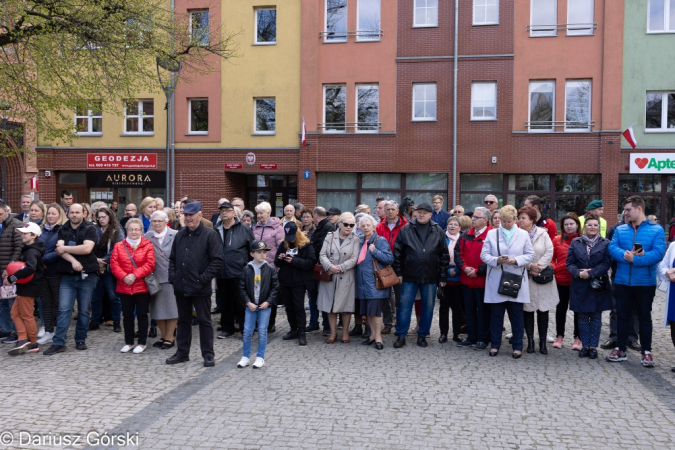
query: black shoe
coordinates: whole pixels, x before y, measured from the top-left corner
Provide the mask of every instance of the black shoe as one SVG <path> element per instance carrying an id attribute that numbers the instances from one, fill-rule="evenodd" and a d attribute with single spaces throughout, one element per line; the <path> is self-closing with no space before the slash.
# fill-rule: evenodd
<path id="1" fill-rule="evenodd" d="M 50 356 L 53 355 L 57 353 L 65 352 L 67 348 L 65 347 L 67 346 L 59 345 L 52 345 L 42 353 L 46 356 Z"/>
<path id="2" fill-rule="evenodd" d="M 277 330 L 276 329 L 275 325 L 274 325 L 270 327 L 268 327 L 268 333 L 273 333 Z"/>
<path id="3" fill-rule="evenodd" d="M 406 345 L 406 341 L 404 336 L 398 336 L 396 340 L 393 345 L 394 348 L 401 348 Z"/>
<path id="4" fill-rule="evenodd" d="M 461 338 L 458 336 L 453 336 L 452 339 L 453 342 L 461 342 Z"/>
<path id="5" fill-rule="evenodd" d="M 221 339 L 225 339 L 230 337 L 234 335 L 234 333 L 224 332 L 217 334 L 216 338 Z"/>
<path id="6" fill-rule="evenodd" d="M 579 355 L 577 355 L 581 358 L 590 356 L 589 355 L 589 349 L 588 347 L 584 347 L 579 351 Z"/>
<path id="7" fill-rule="evenodd" d="M 347 334 L 350 336 L 362 336 L 363 334 L 363 326 L 361 325 L 355 325 L 353 329 Z"/>
<path id="8" fill-rule="evenodd" d="M 598 358 L 598 354 L 597 349 L 593 348 L 589 348 L 588 355 L 589 359 L 596 359 Z"/>
<path id="9" fill-rule="evenodd" d="M 157 336 L 157 328 L 155 327 L 150 327 L 148 334 L 148 337 L 151 338 L 156 338 Z"/>
<path id="10" fill-rule="evenodd" d="M 540 339 L 540 350 L 539 350 L 541 354 L 546 355 L 548 354 L 546 343 L 546 336 L 544 336 L 544 337 Z"/>
<path id="11" fill-rule="evenodd" d="M 534 345 L 534 338 L 532 338 L 528 337 L 527 340 L 528 344 L 526 349 L 527 353 L 534 353 L 535 350 Z"/>
<path id="12" fill-rule="evenodd" d="M 616 346 L 617 348 L 617 342 L 614 340 L 608 339 L 599 346 L 603 349 L 614 349 Z"/>
<path id="13" fill-rule="evenodd" d="M 205 356 L 204 359 L 203 366 L 206 367 L 211 367 L 215 366 L 215 362 L 213 357 L 211 356 Z"/>
<path id="14" fill-rule="evenodd" d="M 284 340 L 290 340 L 295 339 L 299 337 L 299 335 L 298 331 L 292 330 L 290 331 L 281 338 Z"/>
<path id="15" fill-rule="evenodd" d="M 164 339 L 159 339 L 161 340 L 156 341 L 152 346 L 156 348 L 158 348 L 162 347 L 163 343 L 164 343 Z"/>
<path id="16" fill-rule="evenodd" d="M 375 344 L 375 348 L 378 350 L 383 350 L 384 346 L 383 345 L 381 342 L 376 342 Z"/>
<path id="17" fill-rule="evenodd" d="M 76 349 L 81 351 L 86 350 L 88 348 L 85 342 L 77 342 L 76 345 Z"/>
<path id="18" fill-rule="evenodd" d="M 320 330 L 320 327 L 317 325 L 313 326 L 309 326 L 306 328 L 306 332 L 311 332 Z"/>
<path id="19" fill-rule="evenodd" d="M 180 355 L 177 353 L 165 360 L 165 364 L 171 365 L 186 362 L 190 361 L 189 360 L 189 356 L 187 355 Z"/>
<path id="20" fill-rule="evenodd" d="M 448 340 L 447 335 L 443 334 L 439 337 L 439 338 L 438 342 L 441 343 L 447 342 Z"/>
<path id="21" fill-rule="evenodd" d="M 475 344 L 476 343 L 467 339 L 461 340 L 463 341 L 458 342 L 457 346 L 462 347 L 467 347 L 471 346 Z"/>
<path id="22" fill-rule="evenodd" d="M 120 322 L 113 322 L 113 331 L 117 333 L 123 332 L 121 327 Z"/>
<path id="23" fill-rule="evenodd" d="M 513 359 L 519 359 L 522 355 L 522 351 L 518 353 L 517 354 L 515 350 L 512 354 Z"/>
<path id="24" fill-rule="evenodd" d="M 417 341 L 417 345 L 421 347 L 427 347 L 428 345 L 428 344 L 425 337 L 419 336 L 418 335 Z"/>
<path id="25" fill-rule="evenodd" d="M 100 327 L 99 323 L 92 321 L 90 321 L 89 326 L 89 331 L 98 330 L 100 329 Z"/>
<path id="26" fill-rule="evenodd" d="M 635 351 L 637 351 L 641 352 L 641 346 L 638 341 L 628 341 L 627 343 L 627 347 Z"/>
<path id="27" fill-rule="evenodd" d="M 487 348 L 488 346 L 488 344 L 484 342 L 478 342 L 472 346 L 474 349 L 475 350 L 483 350 Z"/>
<path id="28" fill-rule="evenodd" d="M 374 342 L 375 344 L 375 340 L 371 339 L 367 339 L 362 342 L 362 345 L 364 345 L 368 346 L 373 344 Z"/>
<path id="29" fill-rule="evenodd" d="M 307 344 L 306 334 L 303 332 L 298 334 L 298 344 L 301 346 L 306 346 Z"/>
<path id="30" fill-rule="evenodd" d="M 18 340 L 18 336 L 16 332 L 12 332 L 8 334 L 1 342 L 5 344 L 15 344 Z"/>
<path id="31" fill-rule="evenodd" d="M 0 331 L 0 339 L 3 339 L 9 336 L 11 333 L 7 331 Z"/>
<path id="32" fill-rule="evenodd" d="M 219 307 L 215 307 L 217 308 L 214 308 L 211 312 L 212 315 L 216 314 L 220 314 L 221 312 L 221 308 Z"/>
<path id="33" fill-rule="evenodd" d="M 330 334 L 330 328 L 328 327 L 324 327 L 322 334 L 322 336 L 330 336 L 331 332 Z"/>

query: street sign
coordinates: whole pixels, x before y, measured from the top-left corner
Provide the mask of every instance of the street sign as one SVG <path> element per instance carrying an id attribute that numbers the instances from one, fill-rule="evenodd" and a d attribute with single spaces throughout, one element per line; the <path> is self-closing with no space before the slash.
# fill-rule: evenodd
<path id="1" fill-rule="evenodd" d="M 303 178 L 308 180 L 311 179 L 311 171 L 309 170 L 305 170 L 303 174 Z"/>
<path id="2" fill-rule="evenodd" d="M 225 163 L 225 169 L 241 169 L 243 168 L 243 164 L 241 163 Z"/>
<path id="3" fill-rule="evenodd" d="M 274 163 L 260 163 L 259 165 L 259 169 L 262 170 L 277 170 L 278 168 L 278 164 Z"/>

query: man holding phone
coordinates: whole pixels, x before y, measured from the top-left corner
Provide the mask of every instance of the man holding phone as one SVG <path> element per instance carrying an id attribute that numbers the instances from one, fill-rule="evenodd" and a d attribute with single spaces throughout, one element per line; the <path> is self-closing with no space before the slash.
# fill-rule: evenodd
<path id="1" fill-rule="evenodd" d="M 637 309 L 639 324 L 639 331 L 641 346 L 641 364 L 645 367 L 654 367 L 654 360 L 651 352 L 652 334 L 652 321 L 651 314 L 656 285 L 656 267 L 663 257 L 666 247 L 664 231 L 661 226 L 650 222 L 646 219 L 644 198 L 637 196 L 631 196 L 624 201 L 624 215 L 626 223 L 617 227 L 609 247 L 610 254 L 617 264 L 615 283 L 616 289 L 617 330 L 617 347 L 606 357 L 609 362 L 618 362 L 627 360 L 626 351 L 629 328 L 629 322 L 633 308 Z"/>

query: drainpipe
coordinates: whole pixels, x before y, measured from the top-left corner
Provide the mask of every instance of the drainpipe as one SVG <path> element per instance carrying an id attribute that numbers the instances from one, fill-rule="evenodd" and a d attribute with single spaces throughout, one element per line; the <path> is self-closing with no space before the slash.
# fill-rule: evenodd
<path id="1" fill-rule="evenodd" d="M 453 150 L 452 177 L 452 202 L 448 201 L 448 206 L 453 207 L 458 201 L 456 196 L 457 174 L 457 103 L 458 81 L 458 24 L 459 0 L 455 0 L 455 13 L 454 36 L 454 55 L 453 59 L 454 67 L 453 90 L 453 142 L 452 146 Z"/>
<path id="2" fill-rule="evenodd" d="M 170 133 L 171 141 L 170 148 L 171 172 L 167 171 L 167 177 L 170 177 L 170 192 L 166 192 L 167 201 L 172 209 L 175 202 L 175 125 L 175 95 L 171 96 L 169 108 L 171 114 L 170 121 Z M 175 18 L 175 0 L 171 0 L 171 24 L 173 29 Z M 172 71 L 171 76 L 171 86 L 175 86 L 175 75 Z M 173 55 L 173 40 L 172 38 L 171 47 L 172 53 Z"/>

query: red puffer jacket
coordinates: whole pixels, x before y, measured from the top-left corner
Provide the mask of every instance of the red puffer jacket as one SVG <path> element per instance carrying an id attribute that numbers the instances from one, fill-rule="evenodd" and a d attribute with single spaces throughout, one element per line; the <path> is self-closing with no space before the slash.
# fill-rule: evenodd
<path id="1" fill-rule="evenodd" d="M 141 236 L 141 241 L 134 251 L 126 240 L 116 243 L 110 260 L 111 271 L 117 280 L 116 292 L 127 295 L 131 295 L 148 292 L 144 278 L 155 270 L 155 257 L 153 244 L 147 239 Z M 135 282 L 130 286 L 123 282 L 124 277 L 132 272 L 136 277 Z M 138 268 L 134 268 L 129 257 L 123 246 L 128 250 Z"/>
<path id="2" fill-rule="evenodd" d="M 566 261 L 569 248 L 572 239 L 580 236 L 577 233 L 570 235 L 564 233 L 561 235 L 556 235 L 553 240 L 554 252 L 553 258 L 551 262 L 555 270 L 555 277 L 557 285 L 570 286 L 572 281 L 572 276 L 566 266 Z"/>
<path id="3" fill-rule="evenodd" d="M 376 227 L 376 233 L 380 236 L 385 238 L 388 242 L 393 252 L 395 242 L 398 235 L 401 229 L 408 224 L 408 220 L 403 216 L 399 214 L 397 222 L 394 228 L 392 229 L 389 228 L 387 218 L 383 219 Z"/>
<path id="4" fill-rule="evenodd" d="M 480 258 L 481 251 L 488 232 L 493 228 L 489 224 L 479 236 L 475 235 L 475 229 L 471 228 L 459 238 L 454 250 L 454 257 L 455 263 L 460 271 L 460 283 L 472 289 L 481 288 L 485 288 L 487 266 Z M 474 268 L 477 277 L 471 279 L 464 271 L 465 267 L 470 267 Z"/>

